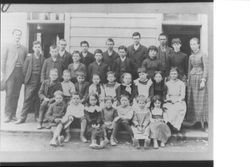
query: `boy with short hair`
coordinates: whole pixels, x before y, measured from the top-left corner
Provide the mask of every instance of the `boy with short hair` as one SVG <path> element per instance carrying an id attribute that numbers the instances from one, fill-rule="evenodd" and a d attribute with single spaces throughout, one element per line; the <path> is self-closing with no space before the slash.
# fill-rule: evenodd
<path id="1" fill-rule="evenodd" d="M 80 54 L 81 59 L 80 62 L 86 66 L 87 69 L 89 65 L 90 64 L 95 61 L 94 55 L 88 51 L 89 47 L 89 43 L 86 41 L 82 41 L 81 40 L 80 45 L 82 49 L 81 53 Z"/>
<path id="2" fill-rule="evenodd" d="M 53 99 L 54 94 L 57 90 L 61 90 L 62 92 L 62 87 L 60 82 L 58 80 L 58 70 L 54 68 L 52 68 L 49 73 L 50 79 L 46 80 L 43 81 L 39 91 L 38 94 L 40 98 L 41 102 L 39 113 L 39 121 L 38 119 L 39 124 L 37 128 L 40 129 L 44 128 L 42 126 L 42 124 L 44 119 L 45 113 L 46 113 L 49 106 L 51 104 L 54 102 L 54 97 Z"/>
<path id="3" fill-rule="evenodd" d="M 104 63 L 102 59 L 103 59 L 102 50 L 98 49 L 96 49 L 94 53 L 95 58 L 95 62 L 91 63 L 88 68 L 88 74 L 89 80 L 91 80 L 93 76 L 93 74 L 99 74 L 101 80 L 101 84 L 102 83 L 106 82 L 106 75 L 108 68 L 107 64 Z"/>
<path id="4" fill-rule="evenodd" d="M 119 56 L 117 52 L 113 50 L 114 44 L 114 40 L 112 38 L 108 38 L 106 42 L 107 48 L 108 49 L 104 52 L 103 53 L 103 62 L 107 64 L 108 66 L 108 71 L 111 71 L 112 69 L 113 62 L 118 58 L 119 58 Z"/>
<path id="5" fill-rule="evenodd" d="M 75 87 L 77 94 L 79 94 L 81 102 L 84 104 L 86 103 L 86 100 L 88 95 L 88 91 L 90 83 L 85 80 L 86 78 L 86 74 L 83 72 L 77 72 L 77 82 L 75 83 Z"/>
<path id="6" fill-rule="evenodd" d="M 45 128 L 49 129 L 53 126 L 56 126 L 60 121 L 64 115 L 66 111 L 66 105 L 64 101 L 63 100 L 63 92 L 59 90 L 54 93 L 55 102 L 49 106 L 48 112 L 46 114 L 45 119 L 49 121 L 49 125 Z"/>
<path id="7" fill-rule="evenodd" d="M 25 122 L 26 119 L 29 112 L 34 111 L 36 119 L 38 117 L 40 102 L 39 100 L 38 93 L 40 87 L 41 69 L 43 64 L 44 58 L 42 54 L 41 47 L 41 43 L 38 41 L 34 41 L 33 44 L 33 49 L 34 53 L 28 54 L 23 66 L 24 80 L 25 87 L 23 107 L 21 112 L 20 117 L 16 123 L 16 124 L 20 124 Z"/>
<path id="8" fill-rule="evenodd" d="M 58 72 L 58 79 L 61 80 L 62 73 L 63 71 L 63 67 L 64 69 L 62 59 L 58 58 L 58 50 L 57 46 L 53 45 L 50 46 L 50 51 L 51 57 L 47 58 L 44 62 L 43 67 L 42 65 L 41 78 L 41 82 L 43 82 L 45 80 L 49 79 L 50 71 L 52 68 L 56 68 Z"/>
<path id="9" fill-rule="evenodd" d="M 73 93 L 76 92 L 74 84 L 70 81 L 71 76 L 70 75 L 70 71 L 68 70 L 64 70 L 63 73 L 63 81 L 61 83 L 62 88 L 63 92 L 64 99 L 67 105 L 70 100 Z"/>

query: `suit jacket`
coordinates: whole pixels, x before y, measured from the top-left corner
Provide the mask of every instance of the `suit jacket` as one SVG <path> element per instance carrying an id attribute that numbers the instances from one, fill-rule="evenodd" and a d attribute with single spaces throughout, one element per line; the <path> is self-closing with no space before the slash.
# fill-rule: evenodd
<path id="1" fill-rule="evenodd" d="M 110 55 L 109 56 L 108 51 L 104 51 L 106 52 L 103 52 L 103 62 L 107 64 L 108 66 L 108 71 L 111 71 L 112 69 L 113 62 L 118 58 L 119 58 L 119 56 L 117 52 L 113 51 L 112 55 Z"/>
<path id="2" fill-rule="evenodd" d="M 28 54 L 28 55 L 24 63 L 23 69 L 24 77 L 25 77 L 24 80 L 24 84 L 27 84 L 29 81 L 32 73 L 32 69 L 33 59 L 34 54 L 32 53 L 33 54 Z M 43 65 L 44 59 L 45 59 L 43 55 L 40 55 L 40 58 L 41 70 Z"/>
<path id="3" fill-rule="evenodd" d="M 2 81 L 5 82 L 7 81 L 9 77 L 12 73 L 15 67 L 18 56 L 21 56 L 20 60 L 22 61 L 22 66 L 26 58 L 28 51 L 27 53 L 27 48 L 22 45 L 21 44 L 18 48 L 17 45 L 14 43 L 9 43 L 4 49 L 3 47 L 3 52 L 1 54 L 1 58 L 2 66 L 1 64 L 2 78 L 3 76 Z"/>
<path id="4" fill-rule="evenodd" d="M 92 78 L 93 74 L 97 73 L 98 74 L 100 75 L 101 83 L 107 82 L 106 81 L 106 76 L 108 68 L 107 64 L 106 64 L 102 62 L 101 63 L 99 66 L 96 61 L 92 63 L 88 66 L 88 74 L 89 82 Z"/>
<path id="5" fill-rule="evenodd" d="M 87 95 L 88 97 L 88 89 L 90 84 L 88 83 L 90 82 L 86 82 L 85 80 L 85 82 L 81 84 L 81 88 L 80 90 L 80 85 L 77 81 L 77 83 L 75 83 L 75 88 L 77 93 L 79 94 L 80 98 L 81 99 L 85 99 L 86 100 Z"/>
<path id="6" fill-rule="evenodd" d="M 77 69 L 74 69 L 74 66 L 72 62 L 70 65 L 69 63 L 68 70 L 69 70 L 71 74 L 71 78 L 76 78 L 77 76 L 77 72 L 80 72 L 78 71 L 83 72 L 87 75 L 87 69 L 85 65 L 81 63 L 79 65 Z"/>
<path id="7" fill-rule="evenodd" d="M 173 50 L 172 48 L 167 46 L 166 49 L 166 51 L 162 51 L 159 45 L 158 50 L 158 52 L 157 56 L 160 60 L 162 62 L 163 70 L 163 75 L 164 73 L 166 77 L 167 75 L 168 77 L 170 68 L 169 56 Z"/>
<path id="8" fill-rule="evenodd" d="M 73 61 L 72 56 L 69 52 L 65 50 L 65 52 L 63 56 L 61 57 L 59 54 L 58 57 L 62 60 L 63 66 L 63 70 L 67 69 L 70 63 L 71 64 Z"/>
<path id="9" fill-rule="evenodd" d="M 42 83 L 38 93 L 39 98 L 40 98 L 42 101 L 45 97 L 50 99 L 54 97 L 54 92 L 58 90 L 62 91 L 62 87 L 60 82 L 58 82 L 58 80 L 52 83 L 51 82 L 49 79 L 48 80 L 44 80 Z"/>
<path id="10" fill-rule="evenodd" d="M 80 62 L 83 63 L 88 69 L 88 67 L 91 63 L 95 61 L 94 55 L 92 53 L 88 52 L 86 56 L 87 57 L 83 57 L 82 52 L 80 54 L 81 59 Z"/>
<path id="11" fill-rule="evenodd" d="M 51 57 L 49 58 L 47 58 L 44 62 L 42 67 L 41 76 L 41 82 L 42 82 L 47 79 L 49 79 L 49 75 L 50 71 L 52 68 L 56 68 L 58 71 L 58 75 L 59 81 L 62 77 L 63 67 L 63 63 L 61 59 L 59 58 L 57 58 L 55 62 L 53 61 Z"/>
<path id="12" fill-rule="evenodd" d="M 128 47 L 128 55 L 129 55 L 128 57 L 132 59 L 135 62 L 136 66 L 136 72 L 137 70 L 137 69 L 141 67 L 143 60 L 147 58 L 148 53 L 147 52 L 147 47 L 144 47 L 146 46 L 140 44 L 139 48 L 136 50 L 135 51 L 134 46 L 133 44 L 129 46 Z"/>
<path id="13" fill-rule="evenodd" d="M 135 79 L 136 75 L 135 77 L 136 73 L 136 64 L 129 58 L 127 56 L 125 60 L 124 60 L 126 64 L 126 71 L 124 71 L 132 74 L 132 79 Z M 124 72 L 121 71 L 121 65 L 122 61 L 121 58 L 117 58 L 114 62 L 112 67 L 112 71 L 115 72 L 116 77 L 118 82 L 121 81 L 119 80 L 121 76 Z"/>

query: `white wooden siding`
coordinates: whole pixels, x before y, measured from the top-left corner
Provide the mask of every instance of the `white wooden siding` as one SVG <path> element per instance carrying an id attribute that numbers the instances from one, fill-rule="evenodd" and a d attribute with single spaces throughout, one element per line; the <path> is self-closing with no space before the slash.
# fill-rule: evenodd
<path id="1" fill-rule="evenodd" d="M 157 45 L 157 37 L 161 30 L 162 14 L 121 14 L 115 13 L 109 14 L 105 13 L 101 14 L 85 13 L 71 13 L 68 17 L 68 24 L 67 21 L 65 25 L 67 30 L 69 28 L 69 32 L 65 33 L 65 37 L 69 42 L 69 48 L 70 52 L 80 49 L 80 42 L 84 40 L 88 41 L 90 45 L 90 51 L 92 52 L 98 48 L 105 50 L 105 43 L 108 38 L 113 38 L 115 42 L 115 50 L 120 45 L 128 46 L 128 45 L 132 44 L 132 36 L 133 32 L 140 32 L 142 37 L 141 44 L 148 46 L 153 45 Z"/>

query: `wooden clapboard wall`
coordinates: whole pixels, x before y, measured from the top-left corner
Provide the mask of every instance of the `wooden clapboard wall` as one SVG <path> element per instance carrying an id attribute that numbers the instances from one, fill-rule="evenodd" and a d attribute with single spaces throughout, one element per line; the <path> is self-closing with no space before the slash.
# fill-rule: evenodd
<path id="1" fill-rule="evenodd" d="M 104 51 L 106 50 L 105 41 L 110 37 L 114 39 L 115 43 L 115 50 L 121 45 L 127 46 L 133 43 L 132 36 L 133 32 L 140 32 L 142 37 L 141 43 L 146 46 L 153 45 L 157 45 L 157 38 L 162 28 L 162 14 L 113 14 L 115 13 L 109 14 L 105 13 L 99 14 L 73 13 L 67 13 L 65 23 L 65 37 L 68 42 L 68 48 L 71 53 L 74 50 L 80 50 L 80 42 L 84 40 L 88 41 L 90 45 L 90 51 L 92 52 L 98 48 Z"/>

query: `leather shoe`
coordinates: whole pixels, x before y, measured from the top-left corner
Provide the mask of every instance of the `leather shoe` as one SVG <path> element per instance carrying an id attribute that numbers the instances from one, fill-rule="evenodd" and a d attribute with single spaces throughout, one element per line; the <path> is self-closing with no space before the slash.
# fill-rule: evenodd
<path id="1" fill-rule="evenodd" d="M 16 121 L 15 124 L 21 124 L 25 122 L 25 120 L 20 119 Z"/>
<path id="2" fill-rule="evenodd" d="M 10 118 L 6 118 L 4 121 L 4 123 L 8 123 L 12 121 L 11 120 Z"/>

